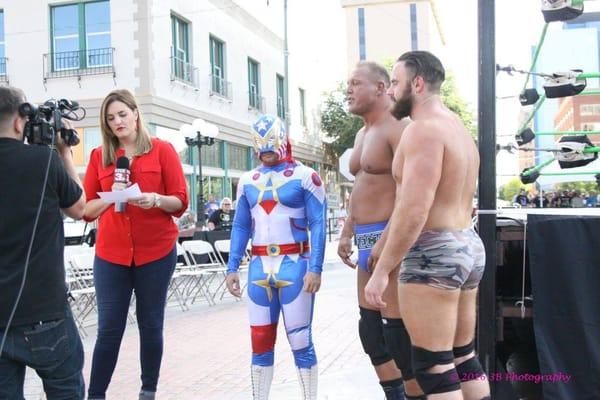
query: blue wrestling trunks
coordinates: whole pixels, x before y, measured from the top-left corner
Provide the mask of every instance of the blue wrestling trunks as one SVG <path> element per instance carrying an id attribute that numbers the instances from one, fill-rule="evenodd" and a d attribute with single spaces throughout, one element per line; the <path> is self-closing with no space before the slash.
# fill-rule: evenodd
<path id="1" fill-rule="evenodd" d="M 354 229 L 355 239 L 358 250 L 358 267 L 369 273 L 367 264 L 372 248 L 381 236 L 387 224 L 387 221 L 368 224 L 354 225 Z"/>

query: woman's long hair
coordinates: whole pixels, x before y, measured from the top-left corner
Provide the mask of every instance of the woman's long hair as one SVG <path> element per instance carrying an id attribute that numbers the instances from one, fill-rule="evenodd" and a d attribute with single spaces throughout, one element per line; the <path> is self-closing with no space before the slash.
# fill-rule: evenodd
<path id="1" fill-rule="evenodd" d="M 103 163 L 105 167 L 115 162 L 116 157 L 116 153 L 120 146 L 119 140 L 114 134 L 110 128 L 107 121 L 107 109 L 113 102 L 118 101 L 124 103 L 133 112 L 137 111 L 138 116 L 137 123 L 137 133 L 135 143 L 136 150 L 134 155 L 139 155 L 147 153 L 152 149 L 151 137 L 145 125 L 141 112 L 133 95 L 130 91 L 123 89 L 111 91 L 105 98 L 101 106 L 100 115 L 100 122 L 102 137 Z"/>

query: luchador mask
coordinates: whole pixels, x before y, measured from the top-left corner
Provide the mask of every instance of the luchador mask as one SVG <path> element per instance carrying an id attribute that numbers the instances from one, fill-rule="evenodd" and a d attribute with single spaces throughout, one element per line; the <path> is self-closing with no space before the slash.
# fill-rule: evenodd
<path id="1" fill-rule="evenodd" d="M 265 114 L 259 117 L 255 123 L 251 127 L 253 145 L 256 153 L 259 156 L 264 153 L 269 152 L 274 152 L 278 154 L 280 160 L 285 158 L 287 155 L 287 149 L 288 139 L 283 122 L 277 117 Z"/>

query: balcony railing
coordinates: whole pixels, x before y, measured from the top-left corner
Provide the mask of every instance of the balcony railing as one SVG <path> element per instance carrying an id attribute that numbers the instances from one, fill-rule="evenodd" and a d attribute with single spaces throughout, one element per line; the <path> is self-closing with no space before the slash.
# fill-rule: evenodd
<path id="1" fill-rule="evenodd" d="M 50 78 L 79 77 L 86 75 L 115 74 L 114 63 L 114 48 L 103 48 L 99 49 L 95 49 L 52 53 L 44 54 L 44 66 L 45 80 Z"/>
<path id="2" fill-rule="evenodd" d="M 177 80 L 185 83 L 197 88 L 199 87 L 198 72 L 198 68 L 178 57 L 172 56 L 171 59 L 171 81 Z"/>
<path id="3" fill-rule="evenodd" d="M 210 94 L 211 96 L 214 95 L 224 98 L 228 100 L 232 100 L 232 93 L 231 82 L 227 81 L 223 78 L 217 75 L 211 74 L 209 76 L 211 81 Z"/>
<path id="4" fill-rule="evenodd" d="M 8 81 L 7 67 L 7 63 L 8 59 L 5 57 L 1 57 L 0 60 L 0 83 L 8 84 L 9 80 Z"/>
<path id="5" fill-rule="evenodd" d="M 256 110 L 261 112 L 265 112 L 266 107 L 265 106 L 265 98 L 261 96 L 257 93 L 249 93 L 249 109 Z"/>

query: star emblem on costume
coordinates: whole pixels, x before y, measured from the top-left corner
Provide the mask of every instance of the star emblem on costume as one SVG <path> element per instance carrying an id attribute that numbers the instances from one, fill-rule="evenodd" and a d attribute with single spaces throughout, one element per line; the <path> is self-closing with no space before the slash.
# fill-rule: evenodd
<path id="1" fill-rule="evenodd" d="M 265 184 L 254 184 L 260 191 L 257 199 L 257 203 L 264 209 L 269 215 L 275 207 L 279 201 L 279 197 L 277 191 L 277 189 L 284 185 L 285 181 L 281 180 L 275 179 L 273 173 L 270 173 L 267 179 Z M 271 199 L 264 199 L 266 193 L 271 193 L 272 197 Z"/>
<path id="2" fill-rule="evenodd" d="M 275 288 L 277 289 L 292 285 L 293 282 L 282 280 L 278 280 L 272 271 L 266 274 L 268 275 L 265 278 L 265 279 L 253 281 L 252 283 L 258 286 L 262 287 L 266 290 L 269 301 L 272 301 L 272 289 Z"/>
<path id="3" fill-rule="evenodd" d="M 257 130 L 262 134 L 266 131 L 267 126 L 264 120 L 260 120 L 256 125 Z"/>

